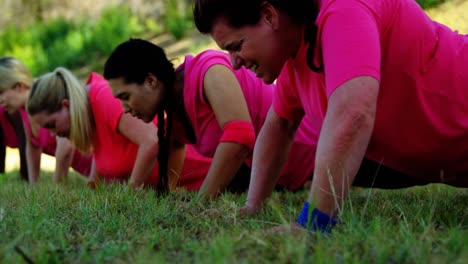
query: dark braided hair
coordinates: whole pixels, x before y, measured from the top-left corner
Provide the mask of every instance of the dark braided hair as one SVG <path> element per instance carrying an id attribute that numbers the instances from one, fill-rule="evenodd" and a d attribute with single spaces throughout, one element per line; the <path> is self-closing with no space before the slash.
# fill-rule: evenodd
<path id="1" fill-rule="evenodd" d="M 315 23 L 319 12 L 319 5 L 318 0 L 195 0 L 193 8 L 193 14 L 196 27 L 202 33 L 207 34 L 211 33 L 214 24 L 217 19 L 222 17 L 226 19 L 230 26 L 234 28 L 238 28 L 249 25 L 255 25 L 260 21 L 263 4 L 267 2 L 290 17 L 296 24 L 305 24 L 304 38 L 309 44 L 307 52 L 307 62 L 310 69 L 316 72 L 324 71 L 322 65 L 316 66 L 314 62 L 316 44 L 318 29 Z"/>
<path id="2" fill-rule="evenodd" d="M 159 179 L 157 187 L 157 192 L 166 193 L 168 190 L 168 162 L 172 128 L 173 104 L 169 104 L 172 100 L 174 91 L 175 75 L 173 64 L 167 59 L 163 49 L 155 45 L 148 41 L 139 39 L 131 39 L 116 46 L 116 48 L 107 60 L 104 67 L 104 78 L 108 80 L 110 79 L 123 78 L 125 83 L 132 83 L 143 84 L 149 73 L 153 74 L 163 83 L 166 88 L 165 96 L 162 107 L 158 112 L 158 130 L 157 134 L 159 143 L 158 161 L 159 167 Z M 164 119 L 167 114 L 167 120 Z"/>

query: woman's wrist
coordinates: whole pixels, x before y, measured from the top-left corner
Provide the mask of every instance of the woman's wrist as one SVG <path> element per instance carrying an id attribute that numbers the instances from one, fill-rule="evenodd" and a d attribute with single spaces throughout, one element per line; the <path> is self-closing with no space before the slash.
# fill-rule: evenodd
<path id="1" fill-rule="evenodd" d="M 299 217 L 296 221 L 297 223 L 306 229 L 312 231 L 331 232 L 332 228 L 337 224 L 337 220 L 334 218 L 327 215 L 316 208 L 311 208 L 309 203 L 305 202 Z"/>
<path id="2" fill-rule="evenodd" d="M 257 200 L 247 199 L 246 203 L 244 207 L 245 208 L 246 208 L 250 211 L 255 212 L 253 211 L 257 212 L 260 211 L 263 206 L 263 204 L 262 202 Z"/>

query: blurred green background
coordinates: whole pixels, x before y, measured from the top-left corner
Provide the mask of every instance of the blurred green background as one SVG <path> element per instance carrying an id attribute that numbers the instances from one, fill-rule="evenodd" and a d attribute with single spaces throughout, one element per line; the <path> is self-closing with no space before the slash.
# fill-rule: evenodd
<path id="1" fill-rule="evenodd" d="M 64 66 L 72 69 L 87 65 L 91 66 L 91 70 L 100 70 L 101 58 L 105 58 L 117 44 L 131 37 L 151 38 L 164 33 L 170 33 L 176 40 L 182 38 L 193 26 L 191 14 L 191 0 L 156 0 L 151 1 L 139 0 L 120 1 L 110 0 L 105 1 L 73 0 L 69 1 L 47 0 L 24 0 L 16 1 L 0 0 L 0 4 L 3 8 L 0 20 L 0 56 L 8 55 L 14 56 L 22 60 L 30 69 L 34 76 L 53 69 L 58 66 Z"/>
<path id="2" fill-rule="evenodd" d="M 2 8 L 2 15 L 0 19 L 0 56 L 7 55 L 17 57 L 27 65 L 34 76 L 50 71 L 59 66 L 76 69 L 86 66 L 86 74 L 93 70 L 100 72 L 102 67 L 103 61 L 117 44 L 131 37 L 137 37 L 150 39 L 162 34 L 170 34 L 175 41 L 179 40 L 194 30 L 192 19 L 192 0 L 108 0 L 104 1 L 88 0 L 0 0 Z M 425 8 L 444 2 L 443 0 L 416 0 L 419 4 Z"/>

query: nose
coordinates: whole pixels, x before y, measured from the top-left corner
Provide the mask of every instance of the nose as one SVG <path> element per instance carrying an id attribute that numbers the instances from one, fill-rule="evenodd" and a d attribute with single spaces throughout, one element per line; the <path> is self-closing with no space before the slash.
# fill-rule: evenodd
<path id="1" fill-rule="evenodd" d="M 131 111 L 131 109 L 127 104 L 123 103 L 122 102 L 122 106 L 124 113 L 130 113 Z"/>
<path id="2" fill-rule="evenodd" d="M 230 58 L 232 67 L 236 70 L 238 70 L 243 64 L 243 59 L 241 58 L 240 57 L 237 52 L 230 52 Z"/>

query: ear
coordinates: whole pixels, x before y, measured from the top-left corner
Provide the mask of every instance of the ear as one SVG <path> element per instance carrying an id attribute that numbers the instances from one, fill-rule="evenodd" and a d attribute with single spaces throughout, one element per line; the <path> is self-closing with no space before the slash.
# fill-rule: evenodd
<path id="1" fill-rule="evenodd" d="M 68 108 L 69 108 L 69 99 L 63 99 L 61 103 L 62 106 Z"/>
<path id="2" fill-rule="evenodd" d="M 274 30 L 277 30 L 279 26 L 279 13 L 277 9 L 270 3 L 266 1 L 262 4 L 261 10 L 262 20 Z"/>
<path id="3" fill-rule="evenodd" d="M 149 85 L 149 88 L 153 89 L 157 87 L 159 81 L 157 77 L 153 74 L 152 73 L 148 73 L 148 74 L 145 80 L 145 85 Z"/>

